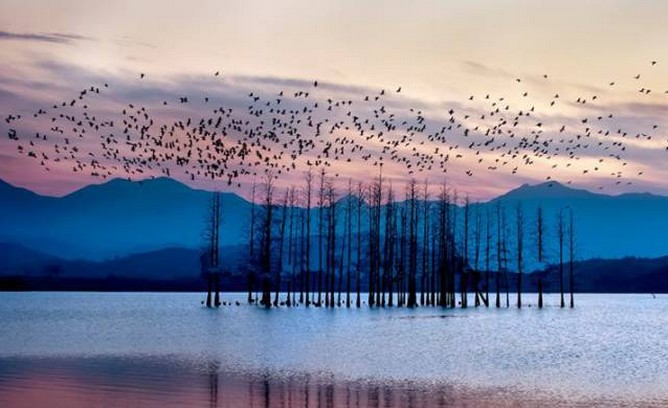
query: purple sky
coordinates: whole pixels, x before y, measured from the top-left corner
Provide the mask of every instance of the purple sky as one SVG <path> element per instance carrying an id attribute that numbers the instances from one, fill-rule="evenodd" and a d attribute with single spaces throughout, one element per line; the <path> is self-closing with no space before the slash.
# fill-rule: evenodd
<path id="1" fill-rule="evenodd" d="M 0 178 L 45 194 L 62 195 L 84 185 L 104 181 L 85 172 L 72 172 L 75 162 L 90 160 L 88 153 L 100 154 L 98 134 L 71 142 L 80 146 L 74 157 L 46 167 L 17 150 L 17 142 L 4 136 L 15 127 L 26 150 L 49 154 L 57 140 L 72 139 L 71 130 L 51 135 L 50 142 L 29 146 L 30 135 L 50 133 L 53 111 L 35 120 L 33 113 L 76 96 L 81 89 L 109 83 L 104 93 L 87 101 L 89 113 L 110 120 L 121 120 L 120 110 L 129 103 L 147 107 L 160 123 L 205 117 L 210 109 L 201 102 L 205 96 L 217 104 L 233 107 L 238 118 L 246 119 L 247 93 L 254 92 L 269 100 L 282 91 L 289 93 L 310 88 L 309 104 L 328 100 L 355 100 L 354 111 L 370 116 L 375 106 L 363 103 L 363 97 L 387 90 L 382 105 L 399 119 L 414 120 L 419 109 L 428 129 L 409 146 L 397 146 L 399 156 L 451 151 L 446 174 L 436 166 L 430 170 L 410 175 L 404 166 L 388 164 L 383 173 L 398 183 L 412 176 L 438 184 L 446 177 L 450 184 L 476 198 L 486 198 L 527 182 L 533 183 L 553 179 L 588 189 L 614 193 L 644 190 L 668 195 L 668 138 L 668 60 L 663 40 L 668 37 L 668 28 L 662 19 L 668 12 L 665 2 L 596 1 L 540 3 L 526 1 L 412 2 L 410 7 L 399 1 L 371 2 L 197 2 L 69 2 L 65 5 L 47 1 L 7 1 L 0 19 L 0 111 L 4 115 L 23 114 L 22 120 L 0 125 Z M 340 160 L 327 169 L 332 174 L 364 180 L 379 170 L 369 162 Z M 522 137 L 533 138 L 538 130 L 540 140 L 550 140 L 551 154 L 536 156 L 529 147 L 517 157 L 503 156 L 503 145 L 516 146 Z M 493 129 L 502 115 L 512 122 L 518 113 L 532 111 L 530 119 L 522 117 L 513 134 L 497 134 L 489 146 L 499 146 L 494 151 L 470 145 L 490 141 L 485 129 Z M 448 125 L 450 108 L 461 127 L 448 132 L 446 141 L 431 141 L 424 135 Z M 223 183 L 214 183 L 175 172 L 174 176 L 195 186 L 226 189 Z M 579 134 L 588 146 L 577 148 L 577 159 L 569 159 L 563 150 Z M 278 179 L 279 187 L 301 182 L 303 173 L 296 171 Z M 364 149 L 372 154 L 383 149 L 379 140 L 369 140 Z M 344 109 L 327 114 L 331 120 L 347 120 Z M 356 137 L 352 131 L 339 130 L 327 137 Z M 177 97 L 186 95 L 195 102 L 178 107 Z M 300 170 L 312 156 L 304 156 L 296 161 Z M 305 101 L 286 99 L 284 103 L 296 107 Z M 528 154 L 533 164 L 527 166 L 523 155 Z M 314 79 L 320 82 L 318 89 L 310 89 Z M 385 138 L 402 138 L 399 131 Z M 128 176 L 121 169 L 112 176 Z M 502 110 L 494 117 L 488 115 L 497 108 Z M 138 177 L 161 174 L 149 171 Z M 162 100 L 174 101 L 166 108 Z M 465 137 L 462 128 L 472 129 Z"/>

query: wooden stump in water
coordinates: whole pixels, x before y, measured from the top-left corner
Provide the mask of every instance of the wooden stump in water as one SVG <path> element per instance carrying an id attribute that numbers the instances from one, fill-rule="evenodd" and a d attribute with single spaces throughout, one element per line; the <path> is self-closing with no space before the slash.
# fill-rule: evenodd
<path id="1" fill-rule="evenodd" d="M 541 308 L 543 307 L 543 292 L 542 279 L 539 278 L 538 283 L 538 307 Z"/>
<path id="2" fill-rule="evenodd" d="M 212 288 L 211 275 L 207 276 L 207 290 L 206 307 L 211 307 L 212 301 L 211 303 Z"/>

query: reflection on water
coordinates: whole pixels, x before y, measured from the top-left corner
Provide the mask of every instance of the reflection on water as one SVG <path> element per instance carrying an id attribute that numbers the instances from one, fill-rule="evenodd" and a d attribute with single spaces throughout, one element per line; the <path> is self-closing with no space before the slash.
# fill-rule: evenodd
<path id="1" fill-rule="evenodd" d="M 408 382 L 382 383 L 368 381 L 338 382 L 328 375 L 282 375 L 270 372 L 251 374 L 223 372 L 215 359 L 204 364 L 170 359 L 144 358 L 127 359 L 104 357 L 90 358 L 8 358 L 0 360 L 0 407 L 52 407 L 56 408 L 156 406 L 165 407 L 251 407 L 278 408 L 307 407 L 311 408 L 394 407 L 419 408 L 431 407 L 590 406 L 614 406 L 621 402 L 612 400 L 564 400 L 545 396 L 537 397 L 513 390 L 497 388 L 481 389 L 465 389 L 443 384 L 420 384 Z M 668 401 L 647 401 L 660 406 Z"/>
<path id="2" fill-rule="evenodd" d="M 411 309 L 281 308 L 269 310 L 244 304 L 244 294 L 225 294 L 224 300 L 235 305 L 213 310 L 200 306 L 201 293 L 0 293 L 0 407 L 105 406 L 338 407 L 522 406 L 583 404 L 643 406 L 668 406 L 668 295 L 579 295 L 576 309 L 560 309 L 554 305 L 557 296 L 547 296 L 545 309 L 527 308 Z M 536 297 L 527 293 L 529 305 Z"/>

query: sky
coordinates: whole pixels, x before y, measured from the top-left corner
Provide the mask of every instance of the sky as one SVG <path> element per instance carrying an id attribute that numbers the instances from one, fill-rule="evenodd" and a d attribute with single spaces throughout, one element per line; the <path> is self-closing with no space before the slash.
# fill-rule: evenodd
<path id="1" fill-rule="evenodd" d="M 321 101 L 331 98 L 361 98 L 388 89 L 387 106 L 399 117 L 408 117 L 412 106 L 422 111 L 430 129 L 447 123 L 445 112 L 456 107 L 459 123 L 481 128 L 492 126 L 489 117 L 475 120 L 489 111 L 492 100 L 516 113 L 535 107 L 535 121 L 543 123 L 541 138 L 573 137 L 584 134 L 596 117 L 613 113 L 615 118 L 597 123 L 595 128 L 609 131 L 613 136 L 591 135 L 591 142 L 569 166 L 565 157 L 541 157 L 528 167 L 516 158 L 501 169 L 488 170 L 499 152 L 466 152 L 462 136 L 453 135 L 441 148 L 457 145 L 462 158 L 449 160 L 447 174 L 437 169 L 410 175 L 402 167 L 387 165 L 386 176 L 399 182 L 411 176 L 440 183 L 440 179 L 477 199 L 488 198 L 524 183 L 537 183 L 552 179 L 583 188 L 614 194 L 638 190 L 668 195 L 668 134 L 668 47 L 668 3 L 661 1 L 428 1 L 111 1 L 3 0 L 0 10 L 0 115 L 24 114 L 18 131 L 28 135 L 46 124 L 30 118 L 35 110 L 67 99 L 91 85 L 110 84 L 108 96 L 96 102 L 95 113 L 111 117 L 129 100 L 152 106 L 176 95 L 207 95 L 243 112 L 248 91 L 268 95 L 273 92 L 306 89 L 316 79 L 321 85 L 311 97 Z M 16 143 L 3 136 L 16 125 L 2 121 L 0 145 L 0 179 L 44 194 L 61 195 L 101 179 L 76 172 L 63 162 L 47 170 L 16 150 Z M 377 171 L 367 163 L 336 163 L 328 170 L 346 177 L 365 178 Z M 218 188 L 218 183 L 174 175 L 193 186 Z M 294 172 L 279 180 L 279 187 L 302 182 L 302 173 Z M 531 137 L 536 125 L 523 120 L 518 129 Z M 433 151 L 439 143 L 427 140 L 418 148 Z M 96 141 L 82 141 L 82 153 L 94 148 Z M 164 119 L 184 113 L 167 110 L 158 113 Z M 187 115 L 198 115 L 199 105 L 186 107 Z M 612 140 L 615 132 L 621 129 L 627 137 Z M 610 158 L 612 150 L 623 156 L 623 161 Z M 559 135 L 558 128 L 566 123 L 569 130 Z M 248 178 L 244 180 L 241 193 L 247 193 Z M 575 102 L 586 98 L 588 105 Z M 401 95 L 391 91 L 401 87 Z"/>

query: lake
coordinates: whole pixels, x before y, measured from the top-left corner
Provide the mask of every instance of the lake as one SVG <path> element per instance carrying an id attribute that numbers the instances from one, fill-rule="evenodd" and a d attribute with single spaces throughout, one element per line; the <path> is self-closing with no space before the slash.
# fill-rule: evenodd
<path id="1" fill-rule="evenodd" d="M 43 293 L 0 293 L 0 407 L 168 406 L 268 407 L 541 406 L 668 406 L 668 295 L 576 295 L 576 309 L 558 308 L 558 295 L 546 294 L 546 307 L 538 310 L 533 293 L 522 296 L 533 307 L 446 309 L 428 307 L 412 309 L 282 308 L 265 309 L 244 304 L 245 294 L 224 294 L 223 300 L 242 303 L 210 310 L 201 306 L 202 293 Z"/>

